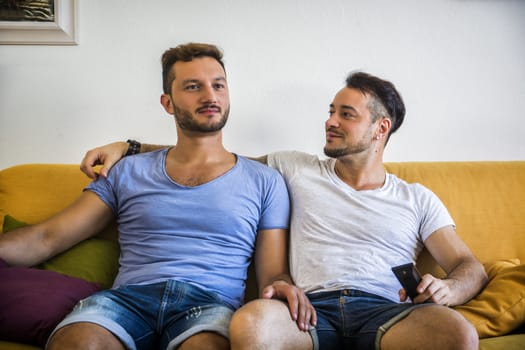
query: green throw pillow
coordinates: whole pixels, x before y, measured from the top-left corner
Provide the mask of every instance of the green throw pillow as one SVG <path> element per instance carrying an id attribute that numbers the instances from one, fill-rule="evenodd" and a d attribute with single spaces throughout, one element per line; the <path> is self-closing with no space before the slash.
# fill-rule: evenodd
<path id="1" fill-rule="evenodd" d="M 3 227 L 2 232 L 6 232 L 19 228 L 26 226 L 27 226 L 27 224 L 16 219 L 9 215 L 5 215 L 4 218 Z"/>
<path id="2" fill-rule="evenodd" d="M 117 243 L 107 240 L 99 238 L 91 238 L 78 244 L 66 251 L 50 259 L 37 267 L 47 270 L 50 270 L 71 276 L 83 279 L 87 281 L 100 283 L 105 288 L 110 288 L 118 270 L 119 247 Z M 8 215 L 4 216 L 3 232 L 7 232 L 14 229 L 28 225 Z"/>

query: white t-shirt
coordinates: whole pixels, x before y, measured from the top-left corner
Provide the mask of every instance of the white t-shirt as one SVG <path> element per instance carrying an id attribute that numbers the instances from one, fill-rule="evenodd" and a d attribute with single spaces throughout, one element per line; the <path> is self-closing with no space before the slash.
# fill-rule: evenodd
<path id="1" fill-rule="evenodd" d="M 307 292 L 316 292 L 346 289 L 357 289 L 378 295 L 399 302 L 398 291 L 401 287 L 391 270 L 393 266 L 415 261 L 424 246 L 423 242 L 436 230 L 455 223 L 445 207 L 435 194 L 420 184 L 409 184 L 392 174 L 387 174 L 385 183 L 380 189 L 356 191 L 341 180 L 334 171 L 335 159 L 321 160 L 316 156 L 298 152 L 279 152 L 268 155 L 268 164 L 281 172 L 287 184 L 292 203 L 290 233 L 290 267 L 292 276 L 296 284 Z"/>

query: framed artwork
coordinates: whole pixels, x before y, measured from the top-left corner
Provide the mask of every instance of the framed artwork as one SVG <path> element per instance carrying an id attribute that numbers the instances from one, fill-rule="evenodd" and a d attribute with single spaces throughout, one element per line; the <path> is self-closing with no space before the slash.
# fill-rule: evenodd
<path id="1" fill-rule="evenodd" d="M 0 44 L 5 45 L 77 45 L 78 41 L 77 20 L 76 16 L 77 6 L 77 0 L 0 0 Z"/>

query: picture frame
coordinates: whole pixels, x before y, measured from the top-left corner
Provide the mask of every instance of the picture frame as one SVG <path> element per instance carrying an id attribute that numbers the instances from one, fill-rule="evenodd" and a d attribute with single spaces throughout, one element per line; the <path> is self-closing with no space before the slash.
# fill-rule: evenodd
<path id="1" fill-rule="evenodd" d="M 78 45 L 77 12 L 77 0 L 54 0 L 54 22 L 18 21 L 0 21 L 0 45 Z"/>

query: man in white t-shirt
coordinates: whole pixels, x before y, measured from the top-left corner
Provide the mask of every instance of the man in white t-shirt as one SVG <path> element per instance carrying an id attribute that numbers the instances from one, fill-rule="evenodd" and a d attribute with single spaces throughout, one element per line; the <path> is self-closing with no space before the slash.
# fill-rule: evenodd
<path id="1" fill-rule="evenodd" d="M 483 267 L 456 233 L 454 223 L 444 205 L 431 191 L 419 184 L 409 184 L 384 170 L 383 152 L 390 136 L 403 122 L 405 111 L 403 100 L 392 83 L 366 73 L 358 72 L 349 75 L 345 86 L 334 97 L 325 126 L 326 134 L 325 159 L 299 152 L 278 152 L 258 159 L 281 172 L 289 189 L 292 205 L 290 248 L 290 268 L 293 281 L 306 292 L 317 313 L 316 324 L 309 332 L 301 332 L 291 318 L 285 304 L 277 300 L 258 299 L 247 304 L 235 313 L 230 328 L 232 349 L 431 349 L 478 349 L 478 337 L 474 327 L 456 311 L 448 307 L 464 303 L 477 294 L 488 280 Z M 414 262 L 425 246 L 448 275 L 442 280 L 427 273 L 417 287 L 417 295 L 411 302 L 390 269 L 394 266 Z M 104 172 L 126 151 L 127 145 L 120 143 L 87 152 L 82 168 L 93 177 L 91 165 L 104 158 Z"/>

